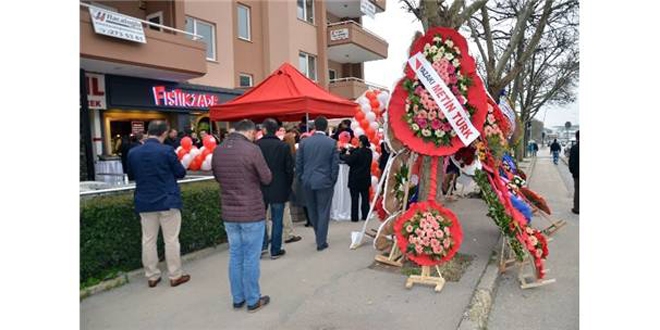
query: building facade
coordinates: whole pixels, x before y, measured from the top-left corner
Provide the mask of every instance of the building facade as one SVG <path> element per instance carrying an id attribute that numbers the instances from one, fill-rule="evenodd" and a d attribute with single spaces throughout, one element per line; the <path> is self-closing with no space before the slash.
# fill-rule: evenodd
<path id="1" fill-rule="evenodd" d="M 84 89 L 87 93 L 87 106 L 81 108 L 89 113 L 93 156 L 117 154 L 116 142 L 118 138 L 146 128 L 150 120 L 165 119 L 173 127 L 183 130 L 220 127 L 208 121 L 208 107 L 232 99 L 260 82 L 284 62 L 292 63 L 304 74 L 331 92 L 348 99 L 354 99 L 370 88 L 385 88 L 364 81 L 364 62 L 387 58 L 388 43 L 360 25 L 364 14 L 376 15 L 386 9 L 385 0 L 287 0 L 269 1 L 247 0 L 200 1 L 190 0 L 132 1 L 81 1 L 80 6 L 80 65 L 85 74 Z M 126 25 L 136 20 L 143 25 L 144 42 L 100 33 L 95 29 L 100 20 L 110 18 Z"/>

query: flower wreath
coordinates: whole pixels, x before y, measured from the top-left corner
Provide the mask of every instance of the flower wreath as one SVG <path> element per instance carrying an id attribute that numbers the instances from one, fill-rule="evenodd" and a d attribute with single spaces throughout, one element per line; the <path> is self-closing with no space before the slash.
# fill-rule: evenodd
<path id="1" fill-rule="evenodd" d="M 405 72 L 406 76 L 398 82 L 392 95 L 389 106 L 392 129 L 397 138 L 413 150 L 421 154 L 433 156 L 442 156 L 452 154 L 464 145 L 456 134 L 442 111 L 410 67 L 406 65 Z M 441 27 L 429 29 L 426 34 L 414 42 L 410 51 L 410 57 L 421 51 L 434 69 L 461 104 L 469 115 L 473 125 L 481 133 L 487 112 L 487 96 L 481 80 L 477 74 L 474 59 L 468 55 L 467 41 L 455 30 Z"/>
<path id="2" fill-rule="evenodd" d="M 421 266 L 433 266 L 450 260 L 458 250 L 462 241 L 462 230 L 456 216 L 448 209 L 444 208 L 431 200 L 414 204 L 402 215 L 396 221 L 394 225 L 398 246 L 406 255 L 409 259 Z"/>
<path id="3" fill-rule="evenodd" d="M 549 253 L 548 247 L 548 243 L 546 237 L 538 230 L 534 228 L 530 227 L 526 227 L 525 230 L 526 235 L 524 235 L 525 242 L 527 250 L 529 251 L 533 260 L 534 264 L 537 274 L 537 279 L 542 279 L 545 275 L 545 269 L 544 264 L 547 257 Z"/>

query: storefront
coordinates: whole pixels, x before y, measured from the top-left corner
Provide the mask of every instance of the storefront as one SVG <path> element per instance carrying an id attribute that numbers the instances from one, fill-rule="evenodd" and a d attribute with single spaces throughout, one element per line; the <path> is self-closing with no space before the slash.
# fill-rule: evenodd
<path id="1" fill-rule="evenodd" d="M 122 76 L 105 75 L 105 90 L 107 106 L 105 110 L 101 110 L 99 118 L 103 139 L 103 154 L 117 154 L 117 140 L 140 131 L 145 132 L 150 122 L 154 120 L 167 120 L 171 127 L 181 131 L 193 130 L 198 131 L 202 129 L 217 131 L 218 127 L 211 127 L 208 115 L 208 110 L 210 106 L 226 102 L 242 94 L 241 90 L 236 90 L 196 85 Z"/>

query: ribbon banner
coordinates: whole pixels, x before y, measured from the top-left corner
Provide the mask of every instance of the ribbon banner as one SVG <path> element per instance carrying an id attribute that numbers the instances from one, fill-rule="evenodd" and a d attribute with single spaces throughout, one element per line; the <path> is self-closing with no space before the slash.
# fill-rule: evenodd
<path id="1" fill-rule="evenodd" d="M 516 125 L 516 116 L 514 111 L 511 107 L 506 97 L 502 96 L 500 99 L 500 103 L 499 106 L 503 113 L 507 118 L 508 119 L 511 126 L 511 132 L 510 136 L 515 131 Z"/>
<path id="2" fill-rule="evenodd" d="M 469 114 L 465 111 L 463 107 L 421 52 L 418 52 L 407 61 L 409 65 L 442 111 L 455 132 L 465 146 L 467 146 L 471 143 L 479 136 L 479 132 L 471 123 Z"/>

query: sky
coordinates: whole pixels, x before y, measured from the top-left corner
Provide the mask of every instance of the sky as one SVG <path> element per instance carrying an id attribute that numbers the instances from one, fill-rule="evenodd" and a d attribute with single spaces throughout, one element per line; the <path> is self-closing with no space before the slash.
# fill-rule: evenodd
<path id="1" fill-rule="evenodd" d="M 403 4 L 397 0 L 387 0 L 386 9 L 383 13 L 376 14 L 374 20 L 367 16 L 363 16 L 363 26 L 388 41 L 389 46 L 387 59 L 376 61 L 365 62 L 365 80 L 370 82 L 389 87 L 391 92 L 396 81 L 403 76 L 403 66 L 407 59 L 407 50 L 416 31 L 423 31 L 422 25 L 413 14 L 406 12 L 403 8 Z M 545 115 L 545 128 L 559 125 L 563 126 L 565 122 L 569 121 L 573 124 L 579 124 L 578 101 L 564 106 L 548 106 L 540 110 L 535 119 L 543 121 Z M 470 49 L 472 54 L 478 51 Z"/>

